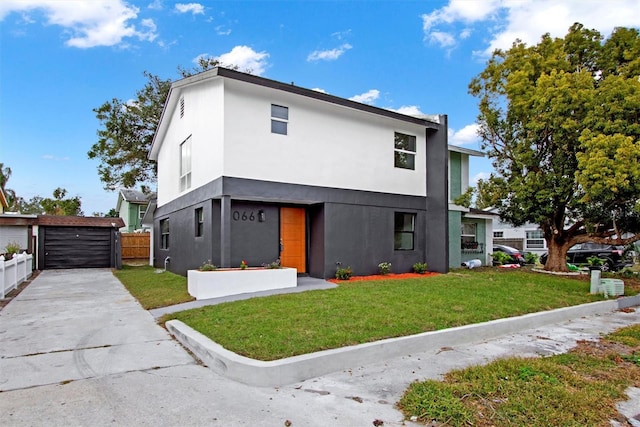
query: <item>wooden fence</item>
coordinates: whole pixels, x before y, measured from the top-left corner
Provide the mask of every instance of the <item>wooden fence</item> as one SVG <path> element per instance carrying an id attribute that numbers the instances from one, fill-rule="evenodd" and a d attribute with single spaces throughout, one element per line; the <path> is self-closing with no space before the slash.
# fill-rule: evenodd
<path id="1" fill-rule="evenodd" d="M 9 292 L 17 288 L 19 284 L 28 279 L 32 275 L 33 269 L 33 255 L 24 253 L 22 254 L 15 254 L 11 260 L 5 261 L 4 256 L 0 256 L 0 298 L 5 298 Z"/>
<path id="2" fill-rule="evenodd" d="M 121 233 L 122 259 L 148 259 L 150 255 L 150 233 Z"/>

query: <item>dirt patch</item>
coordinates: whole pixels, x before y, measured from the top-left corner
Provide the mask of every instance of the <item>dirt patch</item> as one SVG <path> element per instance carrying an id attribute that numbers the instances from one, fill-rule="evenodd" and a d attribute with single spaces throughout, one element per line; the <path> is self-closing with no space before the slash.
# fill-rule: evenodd
<path id="1" fill-rule="evenodd" d="M 29 279 L 23 282 L 15 289 L 11 291 L 6 295 L 4 299 L 0 299 L 0 311 L 14 298 L 22 292 L 22 290 L 26 288 L 39 274 L 39 270 L 35 270 Z"/>
<path id="2" fill-rule="evenodd" d="M 358 276 L 352 276 L 349 280 L 328 279 L 329 282 L 336 283 L 346 282 L 353 281 L 361 281 L 384 280 L 393 280 L 402 279 L 417 278 L 421 278 L 439 275 L 441 273 L 428 272 L 423 274 L 413 273 L 404 273 L 394 274 L 380 275 Z"/>

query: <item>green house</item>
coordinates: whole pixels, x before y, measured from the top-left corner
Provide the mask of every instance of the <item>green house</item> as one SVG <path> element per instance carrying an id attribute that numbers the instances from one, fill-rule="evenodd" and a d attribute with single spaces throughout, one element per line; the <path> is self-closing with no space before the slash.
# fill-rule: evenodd
<path id="1" fill-rule="evenodd" d="M 137 190 L 123 189 L 119 191 L 119 192 L 116 210 L 125 223 L 125 227 L 120 229 L 121 232 L 134 232 L 143 229 L 142 220 L 147 210 L 150 201 L 156 197 L 156 193 L 146 193 Z"/>
<path id="2" fill-rule="evenodd" d="M 466 191 L 469 186 L 469 161 L 471 157 L 484 157 L 482 152 L 457 146 L 449 145 L 449 268 L 459 268 L 464 262 L 477 259 L 484 265 L 490 265 L 493 242 L 493 218 L 497 215 L 494 213 L 454 204 L 454 200 Z"/>

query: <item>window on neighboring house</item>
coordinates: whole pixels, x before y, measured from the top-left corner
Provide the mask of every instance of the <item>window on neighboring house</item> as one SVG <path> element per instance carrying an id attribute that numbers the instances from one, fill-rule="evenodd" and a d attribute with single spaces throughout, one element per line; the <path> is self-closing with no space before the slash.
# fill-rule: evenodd
<path id="1" fill-rule="evenodd" d="M 142 220 L 146 212 L 147 206 L 143 205 L 139 205 L 139 215 L 138 215 L 140 220 Z"/>
<path id="2" fill-rule="evenodd" d="M 273 104 L 271 106 L 271 132 L 278 134 L 287 135 L 288 121 L 288 107 L 281 106 Z"/>
<path id="3" fill-rule="evenodd" d="M 184 97 L 181 97 L 179 103 L 180 101 L 180 118 L 182 118 L 184 117 L 185 107 L 185 102 Z"/>
<path id="4" fill-rule="evenodd" d="M 394 218 L 394 250 L 414 250 L 415 219 L 415 214 L 396 212 Z"/>
<path id="5" fill-rule="evenodd" d="M 199 208 L 195 209 L 195 237 L 199 237 L 203 236 L 204 226 L 204 221 L 203 208 Z"/>
<path id="6" fill-rule="evenodd" d="M 401 168 L 413 170 L 415 169 L 416 139 L 416 136 L 408 135 L 397 132 L 395 132 L 394 162 L 395 168 Z"/>
<path id="7" fill-rule="evenodd" d="M 461 249 L 478 249 L 478 244 L 476 236 L 476 223 L 463 222 L 461 225 Z"/>
<path id="8" fill-rule="evenodd" d="M 160 231 L 161 235 L 160 248 L 163 249 L 169 249 L 169 219 L 164 219 L 160 221 Z"/>
<path id="9" fill-rule="evenodd" d="M 543 249 L 545 244 L 544 235 L 542 230 L 533 230 L 529 231 L 526 231 L 526 247 L 534 249 Z"/>
<path id="10" fill-rule="evenodd" d="M 504 236 L 504 232 L 502 231 L 494 231 L 493 233 L 493 237 L 496 238 L 503 238 Z"/>
<path id="11" fill-rule="evenodd" d="M 180 145 L 180 191 L 182 192 L 191 187 L 191 135 Z"/>

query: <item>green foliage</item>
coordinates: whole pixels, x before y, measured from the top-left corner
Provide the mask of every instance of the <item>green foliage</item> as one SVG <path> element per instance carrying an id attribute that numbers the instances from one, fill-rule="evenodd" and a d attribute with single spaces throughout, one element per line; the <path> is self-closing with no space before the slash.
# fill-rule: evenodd
<path id="1" fill-rule="evenodd" d="M 412 265 L 412 267 L 414 272 L 419 274 L 423 274 L 428 270 L 428 266 L 426 262 L 422 263 L 423 262 L 418 262 Z"/>
<path id="2" fill-rule="evenodd" d="M 528 46 L 517 40 L 509 50 L 496 50 L 485 68 L 469 85 L 470 93 L 479 99 L 479 133 L 483 140 L 483 148 L 493 161 L 495 171 L 489 179 L 479 183 L 478 199 L 498 208 L 503 221 L 519 226 L 528 223 L 538 224 L 544 232 L 549 248 L 549 269 L 567 269 L 564 260 L 567 249 L 574 244 L 591 240 L 612 243 L 608 238 L 633 233 L 632 237 L 615 241 L 618 245 L 640 239 L 640 213 L 637 201 L 640 197 L 640 116 L 636 113 L 640 108 L 640 83 L 637 78 L 640 61 L 628 55 L 640 51 L 640 36 L 636 30 L 617 28 L 605 42 L 597 31 L 584 28 L 581 24 L 574 24 L 564 39 L 544 35 L 537 45 Z"/>
<path id="3" fill-rule="evenodd" d="M 453 200 L 453 202 L 457 205 L 462 206 L 468 208 L 471 206 L 474 193 L 474 189 L 473 187 L 469 187 L 465 192 Z"/>
<path id="4" fill-rule="evenodd" d="M 524 257 L 526 264 L 537 264 L 539 260 L 539 255 L 535 253 L 531 252 L 528 252 L 524 254 Z"/>
<path id="5" fill-rule="evenodd" d="M 350 266 L 349 266 L 345 268 L 338 268 L 336 271 L 336 276 L 335 274 L 336 279 L 341 280 L 349 280 L 352 276 L 353 272 Z"/>
<path id="6" fill-rule="evenodd" d="M 390 273 L 391 271 L 391 267 L 392 267 L 391 263 L 387 262 L 382 262 L 378 264 L 378 270 L 381 275 L 386 275 Z"/>
<path id="7" fill-rule="evenodd" d="M 505 264 L 511 261 L 511 256 L 505 252 L 497 251 L 491 254 L 490 254 L 494 262 L 500 265 L 501 265 Z"/>
<path id="8" fill-rule="evenodd" d="M 81 208 L 81 201 L 78 196 L 65 199 L 67 193 L 67 189 L 56 188 L 53 193 L 53 198 L 45 198 L 40 201 L 42 208 L 47 215 L 74 216 L 80 216 L 83 214 Z"/>
<path id="9" fill-rule="evenodd" d="M 217 266 L 211 263 L 211 260 L 207 260 L 209 261 L 203 263 L 200 267 L 199 270 L 202 271 L 213 271 L 217 270 Z"/>
<path id="10" fill-rule="evenodd" d="M 587 262 L 589 266 L 601 266 L 604 264 L 604 260 L 603 260 L 597 256 L 592 256 L 587 258 Z"/>
<path id="11" fill-rule="evenodd" d="M 5 253 L 7 254 L 11 254 L 11 255 L 19 253 L 20 249 L 21 249 L 20 244 L 16 241 L 9 241 L 6 246 L 5 249 Z"/>
<path id="12" fill-rule="evenodd" d="M 279 259 L 267 264 L 263 264 L 263 267 L 269 269 L 278 269 L 282 268 L 280 259 Z"/>

